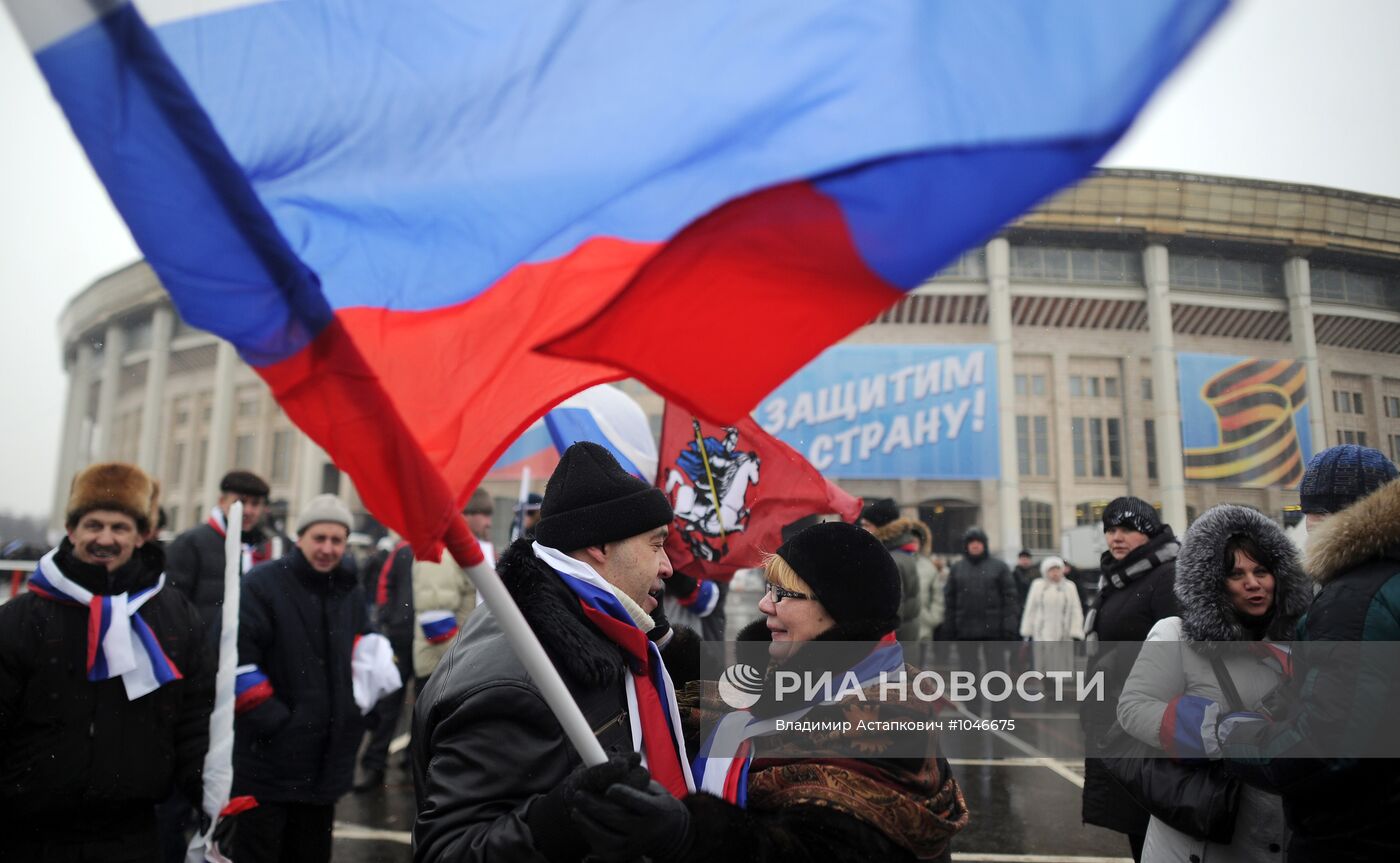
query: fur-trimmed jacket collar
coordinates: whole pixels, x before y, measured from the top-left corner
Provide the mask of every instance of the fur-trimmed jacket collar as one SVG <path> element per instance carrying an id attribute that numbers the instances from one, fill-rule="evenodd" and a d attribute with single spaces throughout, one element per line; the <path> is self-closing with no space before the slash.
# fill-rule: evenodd
<path id="1" fill-rule="evenodd" d="M 1183 540 L 1176 564 L 1175 593 L 1181 606 L 1182 630 L 1186 640 L 1193 642 L 1224 642 L 1248 640 L 1244 627 L 1229 598 L 1227 587 L 1228 565 L 1224 558 L 1225 547 L 1232 537 L 1243 534 L 1253 540 L 1272 561 L 1271 570 L 1275 580 L 1274 606 L 1264 636 L 1275 641 L 1291 641 L 1298 621 L 1312 601 L 1312 590 L 1296 547 L 1273 521 L 1252 508 L 1233 505 L 1220 505 L 1209 510 L 1194 522 Z"/>
<path id="2" fill-rule="evenodd" d="M 1340 575 L 1369 561 L 1388 556 L 1400 558 L 1400 481 L 1391 481 L 1373 493 L 1327 519 L 1310 533 L 1306 553 L 1307 572 L 1320 584 L 1325 584 Z"/>
<path id="3" fill-rule="evenodd" d="M 875 529 L 872 534 L 888 548 L 898 548 L 912 541 L 918 541 L 920 552 L 927 554 L 931 547 L 931 529 L 921 521 L 910 518 L 899 518 Z"/>
<path id="4" fill-rule="evenodd" d="M 595 687 L 605 687 L 617 681 L 623 669 L 620 651 L 586 620 L 577 598 L 548 565 L 536 557 L 531 547 L 533 540 L 521 538 L 509 546 L 499 559 L 497 570 L 504 584 L 554 664 L 566 678 Z"/>

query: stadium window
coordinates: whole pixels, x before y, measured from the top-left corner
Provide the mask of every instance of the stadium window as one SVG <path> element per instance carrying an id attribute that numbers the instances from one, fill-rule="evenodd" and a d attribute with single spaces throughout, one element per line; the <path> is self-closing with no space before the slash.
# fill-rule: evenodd
<path id="1" fill-rule="evenodd" d="M 1150 480 L 1156 480 L 1158 476 L 1155 430 L 1155 420 L 1147 419 L 1144 423 L 1144 438 L 1146 450 L 1146 459 L 1147 475 Z"/>
<path id="2" fill-rule="evenodd" d="M 1115 418 L 1106 419 L 1109 476 L 1118 477 L 1123 476 L 1122 465 L 1121 438 L 1121 424 L 1119 419 Z"/>
<path id="3" fill-rule="evenodd" d="M 253 462 L 254 446 L 254 435 L 240 435 L 236 438 L 233 463 L 235 468 L 248 470 L 255 467 Z"/>
<path id="4" fill-rule="evenodd" d="M 1032 416 L 1018 415 L 1016 420 L 1018 464 L 1019 473 L 1023 476 L 1049 476 L 1049 459 L 1048 418 L 1044 416 Z"/>
<path id="5" fill-rule="evenodd" d="M 1032 375 L 1030 379 L 1031 387 L 1031 393 L 1033 396 L 1044 397 L 1047 393 L 1046 376 L 1042 375 Z M 1400 407 L 1396 409 L 1400 412 Z"/>
<path id="6" fill-rule="evenodd" d="M 170 473 L 170 482 L 171 486 L 181 484 L 185 458 L 186 446 L 185 442 L 176 442 L 172 448 L 171 454 Z"/>
<path id="7" fill-rule="evenodd" d="M 1352 392 L 1353 414 L 1360 415 L 1364 414 L 1364 406 L 1362 394 L 1358 392 Z"/>
<path id="8" fill-rule="evenodd" d="M 1364 431 L 1360 431 L 1346 429 L 1337 431 L 1337 441 L 1339 445 L 1346 444 L 1353 444 L 1361 446 L 1367 446 L 1367 436 Z"/>
<path id="9" fill-rule="evenodd" d="M 1282 297 L 1284 293 L 1281 267 L 1276 263 L 1175 253 L 1169 257 L 1169 282 L 1174 287 L 1208 289 L 1237 295 L 1270 296 Z"/>
<path id="10" fill-rule="evenodd" d="M 1071 421 L 1072 443 L 1074 462 L 1074 476 L 1079 477 L 1088 477 L 1087 458 L 1087 445 L 1085 435 L 1086 418 L 1074 417 Z"/>
<path id="11" fill-rule="evenodd" d="M 1020 502 L 1022 544 L 1026 547 L 1039 550 L 1053 550 L 1056 546 L 1053 528 L 1053 508 L 1050 504 L 1023 498 Z"/>
<path id="12" fill-rule="evenodd" d="M 1153 400 L 1153 383 L 1151 378 L 1145 377 L 1141 379 L 1142 389 L 1142 400 Z"/>
<path id="13" fill-rule="evenodd" d="M 209 449 L 209 442 L 208 438 L 202 438 L 199 442 L 197 451 L 198 457 L 196 467 L 196 475 L 195 479 L 196 483 L 201 483 L 204 481 Z"/>
<path id="14" fill-rule="evenodd" d="M 1014 377 L 1014 391 L 1016 396 L 1021 397 L 1027 396 L 1029 392 L 1028 376 L 1024 374 L 1016 374 Z"/>
<path id="15" fill-rule="evenodd" d="M 275 482 L 284 482 L 290 479 L 290 469 L 292 434 L 289 430 L 280 430 L 273 433 L 272 450 L 271 480 Z"/>
<path id="16" fill-rule="evenodd" d="M 1088 386 L 1088 396 L 1096 398 L 1102 396 L 1101 383 L 1101 379 L 1096 376 L 1091 376 L 1086 379 Z"/>
<path id="17" fill-rule="evenodd" d="M 1117 377 L 1110 376 L 1104 378 L 1104 393 L 1105 397 L 1114 398 L 1119 398 L 1119 382 Z"/>
<path id="18" fill-rule="evenodd" d="M 1400 397 L 1394 396 L 1386 396 L 1384 399 L 1384 413 L 1387 418 L 1400 418 Z"/>
<path id="19" fill-rule="evenodd" d="M 1031 474 L 1031 449 L 1029 416 L 1019 415 L 1016 418 L 1017 451 L 1018 455 L 1018 467 L 1020 475 L 1025 476 Z"/>
<path id="20" fill-rule="evenodd" d="M 1082 376 L 1076 375 L 1071 375 L 1069 379 L 1069 392 L 1071 397 L 1082 397 L 1084 394 L 1084 380 Z"/>
<path id="21" fill-rule="evenodd" d="M 1400 463 L 1400 434 L 1389 435 L 1389 453 L 1391 461 L 1396 463 Z"/>
<path id="22" fill-rule="evenodd" d="M 1044 416 L 1037 416 L 1033 418 L 1034 465 L 1036 476 L 1050 476 L 1048 417 Z"/>
<path id="23" fill-rule="evenodd" d="M 1091 417 L 1089 421 L 1089 443 L 1091 451 L 1092 473 L 1094 477 L 1104 477 L 1106 473 L 1106 462 L 1104 448 L 1104 420 L 1099 417 Z"/>

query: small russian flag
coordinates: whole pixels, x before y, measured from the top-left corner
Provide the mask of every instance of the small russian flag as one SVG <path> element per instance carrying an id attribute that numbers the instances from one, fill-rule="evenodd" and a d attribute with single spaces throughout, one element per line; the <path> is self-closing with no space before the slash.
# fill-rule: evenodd
<path id="1" fill-rule="evenodd" d="M 455 637 L 458 631 L 457 621 L 454 613 L 447 610 L 434 610 L 420 613 L 418 619 L 420 626 L 427 641 L 431 644 L 439 644 L 449 641 Z"/>
<path id="2" fill-rule="evenodd" d="M 258 707 L 273 695 L 273 688 L 267 676 L 255 665 L 243 665 L 236 668 L 235 697 L 235 713 L 240 714 Z"/>

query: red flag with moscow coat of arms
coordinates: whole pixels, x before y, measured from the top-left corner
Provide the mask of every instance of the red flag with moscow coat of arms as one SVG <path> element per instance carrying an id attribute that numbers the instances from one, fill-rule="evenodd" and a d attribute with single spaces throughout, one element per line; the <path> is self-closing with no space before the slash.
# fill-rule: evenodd
<path id="1" fill-rule="evenodd" d="M 782 528 L 806 516 L 834 514 L 852 523 L 860 512 L 861 501 L 834 485 L 793 448 L 764 431 L 748 416 L 727 427 L 699 420 L 668 402 L 663 418 L 656 484 L 665 492 L 676 514 L 666 548 L 675 570 L 726 582 L 737 569 L 760 565 L 765 554 L 773 552 L 782 544 Z"/>

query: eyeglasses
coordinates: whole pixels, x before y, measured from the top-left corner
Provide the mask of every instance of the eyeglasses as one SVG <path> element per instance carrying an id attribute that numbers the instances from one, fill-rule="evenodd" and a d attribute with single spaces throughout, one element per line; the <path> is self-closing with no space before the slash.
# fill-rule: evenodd
<path id="1" fill-rule="evenodd" d="M 802 600 L 811 599 L 810 595 L 786 589 L 774 583 L 768 583 L 766 592 L 775 605 L 788 598 Z"/>

